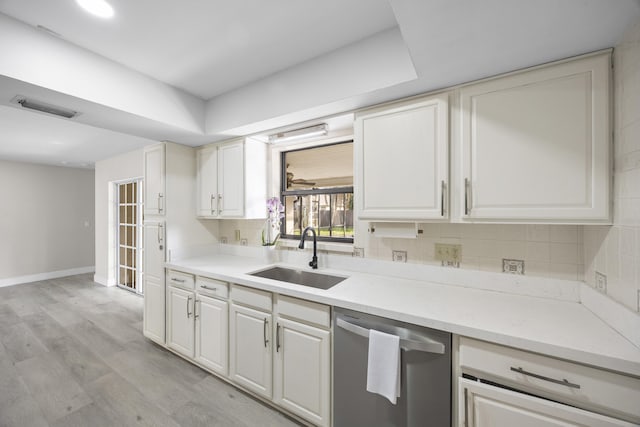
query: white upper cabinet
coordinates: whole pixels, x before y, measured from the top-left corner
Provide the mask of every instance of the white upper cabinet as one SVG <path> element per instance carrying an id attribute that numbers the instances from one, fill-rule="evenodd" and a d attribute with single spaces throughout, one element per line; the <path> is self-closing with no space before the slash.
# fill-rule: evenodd
<path id="1" fill-rule="evenodd" d="M 611 175 L 610 160 L 610 53 L 606 52 L 504 76 L 461 88 L 459 102 L 460 113 L 456 141 L 460 146 L 460 158 L 453 163 L 458 166 L 457 201 L 462 221 L 587 223 L 606 223 L 611 221 L 610 198 Z"/>
<path id="2" fill-rule="evenodd" d="M 267 169 L 266 171 L 267 158 L 266 147 L 264 143 L 258 141 L 241 139 L 225 143 L 203 147 L 197 151 L 197 216 L 205 218 L 266 218 L 266 211 Z"/>
<path id="3" fill-rule="evenodd" d="M 214 217 L 218 215 L 218 201 L 217 166 L 218 152 L 217 147 L 208 147 L 198 150 L 196 155 L 197 161 L 197 216 L 202 217 Z"/>
<path id="4" fill-rule="evenodd" d="M 245 192 L 244 177 L 245 173 L 244 156 L 244 142 L 241 141 L 236 143 L 223 145 L 218 148 L 218 176 L 219 204 L 218 209 L 221 216 L 242 217 L 244 214 L 244 196 Z M 263 175 L 264 185 L 266 189 L 266 174 Z"/>
<path id="5" fill-rule="evenodd" d="M 449 139 L 448 120 L 448 93 L 408 101 L 361 112 L 356 117 L 354 133 L 356 192 L 359 208 L 358 216 L 362 219 L 393 220 L 440 220 L 448 218 L 448 143 Z"/>
<path id="6" fill-rule="evenodd" d="M 158 144 L 149 147 L 145 147 L 144 152 L 144 211 L 145 215 L 165 215 L 165 144 Z"/>

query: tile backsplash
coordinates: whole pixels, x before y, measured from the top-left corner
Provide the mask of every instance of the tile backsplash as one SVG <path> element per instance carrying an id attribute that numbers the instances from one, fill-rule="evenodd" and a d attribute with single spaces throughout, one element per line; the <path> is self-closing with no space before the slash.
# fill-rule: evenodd
<path id="1" fill-rule="evenodd" d="M 366 227 L 359 226 L 356 236 L 356 246 L 364 248 L 365 257 L 378 259 L 391 260 L 393 251 L 407 251 L 407 262 L 434 265 L 442 265 L 441 261 L 436 260 L 435 243 L 441 243 L 461 245 L 462 256 L 460 268 L 495 272 L 503 272 L 503 259 L 520 260 L 524 261 L 524 268 L 527 275 L 575 280 L 582 280 L 583 260 L 582 226 L 570 225 L 502 225 L 464 224 L 420 224 L 419 228 L 423 232 L 415 239 L 376 238 L 367 233 Z"/>
<path id="2" fill-rule="evenodd" d="M 431 265 L 441 265 L 441 261 L 437 261 L 435 255 L 435 243 L 461 244 L 462 258 L 459 268 L 497 272 L 503 272 L 503 259 L 524 260 L 525 275 L 575 280 L 582 280 L 584 267 L 583 257 L 582 226 L 570 225 L 493 225 L 471 224 L 420 224 L 419 229 L 423 230 L 416 239 L 378 238 L 371 236 L 367 230 L 367 222 L 357 224 L 355 246 L 363 248 L 365 258 L 392 261 L 394 251 L 406 251 L 406 262 Z M 246 239 L 249 246 L 261 246 L 261 233 L 264 220 L 219 220 L 219 238 L 226 237 L 228 244 L 240 245 L 242 239 Z M 240 240 L 235 240 L 236 230 L 240 230 Z"/>
<path id="3" fill-rule="evenodd" d="M 614 225 L 603 227 L 592 226 L 584 227 L 585 269 L 585 281 L 596 289 L 596 272 L 606 276 L 606 294 L 634 311 L 640 312 L 640 20 L 625 35 L 614 51 L 614 196 Z"/>

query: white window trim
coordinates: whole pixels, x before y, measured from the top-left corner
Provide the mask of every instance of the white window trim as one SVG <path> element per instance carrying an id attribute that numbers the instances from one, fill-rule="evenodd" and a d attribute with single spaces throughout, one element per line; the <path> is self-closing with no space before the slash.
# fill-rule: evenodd
<path id="1" fill-rule="evenodd" d="M 269 197 L 276 197 L 279 199 L 281 195 L 281 156 L 282 152 L 315 147 L 353 140 L 354 135 L 350 128 L 342 132 L 337 132 L 331 135 L 331 137 L 291 143 L 285 144 L 273 144 L 269 150 L 268 161 L 268 166 L 271 172 L 268 181 L 268 189 Z M 327 242 L 317 242 L 318 249 L 336 252 L 353 253 L 354 243 Z M 295 239 L 283 238 L 278 240 L 278 245 L 285 247 L 297 247 L 298 243 Z M 354 231 L 356 228 L 356 223 L 357 219 L 354 216 Z"/>

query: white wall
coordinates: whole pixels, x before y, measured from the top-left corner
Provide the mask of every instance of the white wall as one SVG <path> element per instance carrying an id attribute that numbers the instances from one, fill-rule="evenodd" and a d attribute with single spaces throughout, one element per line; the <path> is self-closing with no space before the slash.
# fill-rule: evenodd
<path id="1" fill-rule="evenodd" d="M 113 206 L 115 202 L 111 189 L 114 181 L 121 181 L 129 179 L 143 177 L 143 150 L 139 149 L 122 155 L 96 162 L 95 169 L 95 273 L 94 281 L 105 285 L 115 285 L 114 269 L 115 261 L 115 244 L 113 237 L 109 231 L 114 229 Z"/>
<path id="2" fill-rule="evenodd" d="M 626 32 L 622 41 L 615 47 L 614 54 L 614 211 L 614 225 L 605 227 L 584 227 L 585 265 L 585 281 L 590 285 L 595 287 L 595 271 L 606 275 L 607 281 L 606 294 L 634 311 L 640 312 L 640 20 Z"/>
<path id="3" fill-rule="evenodd" d="M 0 161 L 0 286 L 26 282 L 65 275 L 93 271 L 94 261 L 94 171 L 90 170 L 12 162 Z"/>

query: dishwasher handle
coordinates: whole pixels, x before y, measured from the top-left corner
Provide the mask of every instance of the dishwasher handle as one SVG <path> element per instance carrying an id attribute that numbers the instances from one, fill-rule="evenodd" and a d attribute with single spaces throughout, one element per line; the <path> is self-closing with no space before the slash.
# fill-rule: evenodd
<path id="1" fill-rule="evenodd" d="M 419 351 L 428 353 L 445 354 L 445 346 L 443 343 L 430 339 L 426 337 L 422 337 L 422 340 L 413 340 L 400 338 L 400 348 L 406 351 Z M 339 317 L 336 320 L 336 325 L 341 328 L 352 333 L 362 337 L 369 338 L 370 329 L 349 322 Z"/>

